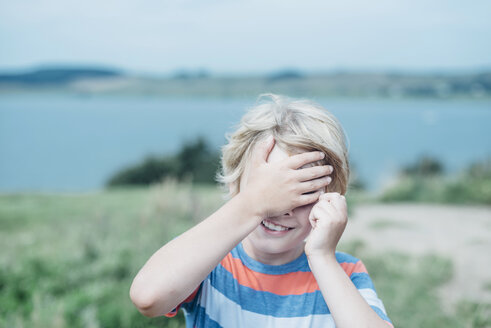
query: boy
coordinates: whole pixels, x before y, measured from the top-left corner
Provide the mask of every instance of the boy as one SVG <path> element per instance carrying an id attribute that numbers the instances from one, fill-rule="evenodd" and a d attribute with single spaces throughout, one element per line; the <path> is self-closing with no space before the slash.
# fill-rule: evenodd
<path id="1" fill-rule="evenodd" d="M 150 317 L 175 315 L 181 306 L 185 312 L 187 327 L 349 327 L 388 327 L 392 326 L 362 262 L 352 256 L 334 251 L 347 223 L 347 209 L 345 196 L 349 174 L 348 157 L 343 130 L 334 116 L 318 105 L 302 100 L 294 100 L 274 95 L 267 95 L 272 99 L 250 110 L 242 119 L 237 130 L 228 138 L 228 144 L 223 147 L 221 182 L 227 186 L 231 197 L 221 208 L 197 225 L 165 245 L 150 258 L 134 279 L 130 292 L 131 299 L 142 314 Z"/>

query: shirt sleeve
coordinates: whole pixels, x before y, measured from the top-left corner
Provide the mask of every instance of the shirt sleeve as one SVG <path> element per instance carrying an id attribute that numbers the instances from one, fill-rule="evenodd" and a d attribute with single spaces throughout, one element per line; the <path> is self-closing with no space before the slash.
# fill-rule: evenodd
<path id="1" fill-rule="evenodd" d="M 376 292 L 372 281 L 369 275 L 365 266 L 361 260 L 358 260 L 350 269 L 351 272 L 347 272 L 349 275 L 351 280 L 362 296 L 373 310 L 385 321 L 392 327 L 393 327 L 392 323 L 387 314 L 384 306 L 382 300 L 378 296 Z"/>
<path id="2" fill-rule="evenodd" d="M 171 311 L 168 313 L 163 316 L 165 316 L 170 318 L 176 316 L 178 312 L 181 307 L 188 308 L 193 306 L 196 302 L 199 297 L 200 291 L 201 291 L 202 283 L 188 296 L 188 297 L 175 308 Z"/>

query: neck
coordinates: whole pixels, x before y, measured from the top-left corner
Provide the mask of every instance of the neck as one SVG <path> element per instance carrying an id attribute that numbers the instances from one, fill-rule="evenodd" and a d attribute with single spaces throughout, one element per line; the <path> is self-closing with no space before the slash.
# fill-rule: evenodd
<path id="1" fill-rule="evenodd" d="M 250 243 L 247 238 L 243 240 L 242 245 L 244 250 L 247 255 L 255 260 L 264 264 L 271 265 L 282 265 L 293 261 L 302 255 L 304 248 L 304 244 L 301 245 L 301 247 L 297 247 L 287 251 L 279 253 L 268 253 L 262 252 L 252 247 Z"/>

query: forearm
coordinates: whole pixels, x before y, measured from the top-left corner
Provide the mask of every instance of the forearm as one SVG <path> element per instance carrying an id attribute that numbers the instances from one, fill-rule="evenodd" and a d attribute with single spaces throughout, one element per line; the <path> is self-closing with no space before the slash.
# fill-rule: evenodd
<path id="1" fill-rule="evenodd" d="M 380 318 L 368 304 L 358 291 L 352 282 L 337 261 L 334 255 L 330 256 L 325 256 L 309 257 L 309 263 L 327 305 L 336 324 L 336 327 L 344 328 L 371 327 L 381 327 L 386 328 L 390 325 Z"/>
<path id="2" fill-rule="evenodd" d="M 224 257 L 232 249 L 260 223 L 260 218 L 255 218 L 247 203 L 239 194 L 202 222 L 168 243 L 153 254 L 136 276 L 131 287 L 130 294 L 132 300 L 142 313 L 149 316 L 155 316 L 167 313 L 180 303 L 195 290 L 204 279 Z"/>

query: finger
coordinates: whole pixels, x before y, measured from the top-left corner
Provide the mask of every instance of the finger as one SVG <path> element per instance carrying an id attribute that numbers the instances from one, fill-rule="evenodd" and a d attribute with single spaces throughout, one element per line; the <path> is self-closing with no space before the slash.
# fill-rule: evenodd
<path id="1" fill-rule="evenodd" d="M 332 200 L 343 197 L 343 198 L 345 197 L 341 195 L 337 192 L 327 192 L 329 193 L 324 193 L 321 197 L 321 199 Z"/>
<path id="2" fill-rule="evenodd" d="M 318 201 L 320 194 L 321 196 L 321 191 L 318 191 L 310 194 L 300 195 L 298 199 L 298 202 L 296 206 L 297 207 L 303 206 L 314 203 Z"/>
<path id="3" fill-rule="evenodd" d="M 312 227 L 315 228 L 316 226 L 316 216 L 317 218 L 316 211 L 316 207 L 314 206 L 311 210 L 309 216 L 309 221 Z"/>
<path id="4" fill-rule="evenodd" d="M 336 205 L 336 202 L 332 202 L 328 200 L 324 199 L 319 199 L 319 201 L 317 205 L 320 209 L 321 208 L 326 211 L 334 211 L 334 212 L 338 211 L 338 209 Z"/>
<path id="5" fill-rule="evenodd" d="M 319 218 L 323 217 L 325 214 L 322 208 L 318 207 L 319 206 L 314 206 L 311 211 L 309 215 L 309 220 L 313 228 L 315 228 L 316 227 L 319 220 Z"/>
<path id="6" fill-rule="evenodd" d="M 297 169 L 306 164 L 314 162 L 321 160 L 325 157 L 325 154 L 321 152 L 317 151 L 312 151 L 314 152 L 308 152 L 294 155 L 287 159 L 288 165 L 287 163 L 288 167 L 289 167 L 293 169 Z"/>
<path id="7" fill-rule="evenodd" d="M 267 162 L 269 155 L 274 147 L 275 141 L 274 137 L 271 135 L 266 138 L 266 139 L 261 141 L 257 144 L 256 149 L 253 154 L 252 162 L 256 164 L 261 164 Z"/>
<path id="8" fill-rule="evenodd" d="M 324 165 L 322 166 L 317 166 L 301 169 L 296 170 L 295 174 L 298 180 L 301 181 L 307 181 L 322 177 L 332 173 L 334 168 L 330 165 Z"/>
<path id="9" fill-rule="evenodd" d="M 298 190 L 303 194 L 315 191 L 319 191 L 320 189 L 324 189 L 332 180 L 333 179 L 329 176 L 326 176 L 312 180 L 304 182 L 301 182 Z"/>
<path id="10" fill-rule="evenodd" d="M 339 211 L 343 210 L 342 209 L 347 207 L 347 205 L 346 198 L 338 193 L 325 193 L 327 194 L 323 194 L 319 197 L 319 201 L 318 205 L 325 208 L 329 207 L 334 208 Z M 325 195 L 330 194 L 332 195 L 327 196 Z"/>

